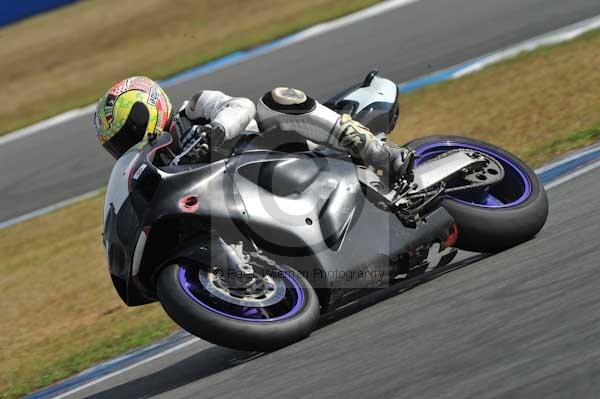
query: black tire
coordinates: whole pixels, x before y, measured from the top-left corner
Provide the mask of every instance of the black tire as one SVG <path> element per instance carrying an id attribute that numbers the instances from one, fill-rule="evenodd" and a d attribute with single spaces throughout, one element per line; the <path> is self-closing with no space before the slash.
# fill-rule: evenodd
<path id="1" fill-rule="evenodd" d="M 460 249 L 476 252 L 496 253 L 515 246 L 533 238 L 545 224 L 548 214 L 548 199 L 544 188 L 534 171 L 516 156 L 494 145 L 478 140 L 457 136 L 429 136 L 409 142 L 406 146 L 414 150 L 430 142 L 445 140 L 456 140 L 487 148 L 507 158 L 521 169 L 530 178 L 532 189 L 531 194 L 526 201 L 516 206 L 504 208 L 489 208 L 473 206 L 447 198 L 442 201 L 442 205 L 453 217 L 458 225 L 459 237 L 455 246 Z"/>
<path id="2" fill-rule="evenodd" d="M 157 293 L 164 310 L 176 323 L 189 332 L 201 338 L 217 345 L 243 350 L 269 352 L 288 345 L 305 338 L 316 328 L 320 315 L 319 302 L 314 290 L 306 280 L 299 273 L 294 273 L 301 287 L 305 300 L 302 308 L 291 318 L 279 321 L 272 321 L 259 323 L 237 320 L 211 312 L 200 305 L 187 295 L 180 283 L 178 278 L 180 266 L 175 263 L 162 269 L 157 282 Z"/>

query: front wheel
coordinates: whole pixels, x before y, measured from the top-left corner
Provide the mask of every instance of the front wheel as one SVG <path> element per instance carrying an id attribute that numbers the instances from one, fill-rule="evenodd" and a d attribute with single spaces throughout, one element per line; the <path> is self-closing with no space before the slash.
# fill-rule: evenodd
<path id="1" fill-rule="evenodd" d="M 269 352 L 307 337 L 316 327 L 320 314 L 319 302 L 314 290 L 305 278 L 292 269 L 282 267 L 276 276 L 268 276 L 252 290 L 234 291 L 219 283 L 219 279 L 206 268 L 183 263 L 170 265 L 161 271 L 157 284 L 157 293 L 163 307 L 170 317 L 184 329 L 197 336 L 215 344 L 236 349 Z"/>
<path id="2" fill-rule="evenodd" d="M 517 245 L 534 237 L 544 225 L 548 215 L 548 199 L 544 188 L 535 172 L 516 156 L 496 146 L 482 141 L 456 136 L 431 136 L 415 140 L 405 145 L 416 152 L 416 165 L 422 163 L 450 150 L 463 148 L 475 150 L 493 158 L 501 163 L 505 171 L 505 175 L 502 181 L 492 186 L 447 196 L 442 200 L 442 205 L 453 217 L 458 225 L 459 235 L 456 248 L 477 252 L 495 253 Z"/>

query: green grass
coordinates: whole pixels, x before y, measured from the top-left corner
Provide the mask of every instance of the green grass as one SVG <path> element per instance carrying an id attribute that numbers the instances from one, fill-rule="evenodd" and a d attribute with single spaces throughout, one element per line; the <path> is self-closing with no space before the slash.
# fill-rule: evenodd
<path id="1" fill-rule="evenodd" d="M 141 325 L 138 330 L 132 332 L 98 340 L 74 354 L 67 354 L 57 353 L 52 362 L 45 367 L 43 372 L 33 380 L 20 380 L 7 391 L 2 393 L 2 397 L 11 398 L 21 396 L 30 392 L 37 388 L 49 385 L 86 369 L 91 365 L 124 353 L 134 348 L 142 347 L 168 335 L 173 332 L 173 325 L 168 320 L 161 319 L 157 320 L 151 320 L 146 324 Z"/>
<path id="2" fill-rule="evenodd" d="M 538 157 L 542 156 L 542 159 L 549 159 L 556 154 L 561 154 L 590 145 L 596 142 L 600 141 L 600 122 L 593 127 L 576 132 L 554 141 L 544 146 L 539 149 L 531 150 L 532 153 L 526 158 Z"/>

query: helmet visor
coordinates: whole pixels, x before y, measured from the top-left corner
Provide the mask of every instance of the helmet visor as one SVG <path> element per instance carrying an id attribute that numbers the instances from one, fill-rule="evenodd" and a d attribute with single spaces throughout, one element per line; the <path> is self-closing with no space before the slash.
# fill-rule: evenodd
<path id="1" fill-rule="evenodd" d="M 127 150 L 144 139 L 149 120 L 149 112 L 146 106 L 140 102 L 136 102 L 132 107 L 127 119 L 122 128 L 118 131 L 107 141 L 102 145 L 106 150 L 117 159 L 121 157 Z"/>

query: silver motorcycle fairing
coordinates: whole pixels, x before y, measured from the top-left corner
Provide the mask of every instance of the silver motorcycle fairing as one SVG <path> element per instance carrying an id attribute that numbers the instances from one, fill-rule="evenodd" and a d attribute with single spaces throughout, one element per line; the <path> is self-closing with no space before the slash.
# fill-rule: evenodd
<path id="1" fill-rule="evenodd" d="M 135 165 L 138 165 L 136 161 L 140 154 L 140 149 L 134 146 L 117 160 L 112 170 L 107 187 L 105 198 L 104 213 L 103 221 L 106 221 L 111 205 L 113 206 L 115 213 L 118 213 L 121 207 L 129 195 L 130 185 L 134 172 Z"/>
<path id="2" fill-rule="evenodd" d="M 354 119 L 365 125 L 376 134 L 382 134 L 387 135 L 394 127 L 400 111 L 399 102 L 399 91 L 396 84 L 390 80 L 377 75 L 378 71 L 371 71 L 365 78 L 363 82 L 352 86 L 328 100 L 323 104 L 341 114 L 349 114 Z"/>
<path id="3" fill-rule="evenodd" d="M 321 250 L 325 248 L 337 249 L 346 233 L 353 215 L 359 205 L 360 186 L 352 163 L 335 159 L 308 156 L 307 154 L 290 154 L 258 151 L 247 154 L 240 158 L 234 158 L 228 166 L 232 173 L 234 183 L 248 213 L 248 220 L 253 232 L 269 242 L 285 248 L 294 248 L 301 242 L 303 247 L 309 246 L 316 250 Z M 290 232 L 294 237 L 289 237 Z"/>
<path id="4" fill-rule="evenodd" d="M 437 209 L 412 228 L 406 227 L 396 216 L 374 204 L 366 197 L 357 174 L 357 166 L 347 160 L 319 157 L 309 153 L 291 154 L 258 151 L 246 153 L 229 160 L 228 168 L 248 216 L 248 231 L 257 245 L 280 263 L 286 264 L 302 272 L 315 288 L 326 288 L 333 291 L 331 301 L 337 301 L 336 293 L 350 290 L 386 286 L 392 277 L 395 260 L 410 252 L 429 245 L 434 241 L 442 242 L 451 230 L 453 220 L 444 209 Z M 366 269 L 380 272 L 386 277 L 378 281 L 363 281 L 361 286 L 343 279 L 320 276 L 334 276 L 340 272 L 351 273 Z M 280 185 L 263 181 L 264 176 L 277 181 Z M 287 186 L 293 181 L 299 183 L 292 187 Z"/>

